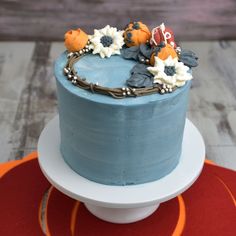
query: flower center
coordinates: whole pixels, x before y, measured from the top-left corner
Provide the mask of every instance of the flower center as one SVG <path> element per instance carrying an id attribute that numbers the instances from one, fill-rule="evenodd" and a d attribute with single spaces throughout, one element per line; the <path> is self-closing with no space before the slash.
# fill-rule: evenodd
<path id="1" fill-rule="evenodd" d="M 165 74 L 169 76 L 173 76 L 176 72 L 176 70 L 174 66 L 165 66 L 164 73 L 165 71 Z"/>
<path id="2" fill-rule="evenodd" d="M 100 40 L 100 41 L 104 47 L 109 47 L 113 42 L 113 41 L 112 37 L 108 36 L 102 36 Z"/>

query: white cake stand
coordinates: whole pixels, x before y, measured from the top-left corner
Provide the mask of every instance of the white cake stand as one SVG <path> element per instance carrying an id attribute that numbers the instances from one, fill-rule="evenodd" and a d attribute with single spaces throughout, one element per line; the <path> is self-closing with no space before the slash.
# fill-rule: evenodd
<path id="1" fill-rule="evenodd" d="M 58 115 L 50 121 L 41 134 L 39 140 L 38 145 L 39 163 L 43 173 L 52 185 L 60 191 L 69 196 L 84 203 L 87 208 L 91 213 L 99 218 L 109 222 L 118 223 L 131 223 L 145 218 L 150 215 L 158 208 L 159 204 L 175 197 L 183 192 L 192 185 L 199 175 L 203 167 L 205 155 L 205 146 L 201 135 L 193 124 L 187 118 L 184 133 L 182 153 L 178 166 L 168 175 L 156 181 L 144 184 L 125 186 L 112 186 L 100 184 L 89 180 L 79 175 L 70 168 L 64 161 L 60 152 L 60 143 L 59 120 Z"/>

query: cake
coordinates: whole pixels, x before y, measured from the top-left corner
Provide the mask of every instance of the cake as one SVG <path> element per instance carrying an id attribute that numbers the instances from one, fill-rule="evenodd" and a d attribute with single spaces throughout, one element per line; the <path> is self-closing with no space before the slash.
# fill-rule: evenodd
<path id="1" fill-rule="evenodd" d="M 61 139 L 60 150 L 65 161 L 75 172 L 89 180 L 108 185 L 133 185 L 146 183 L 160 179 L 173 171 L 178 164 L 181 154 L 189 91 L 192 77 L 192 67 L 197 66 L 197 57 L 193 52 L 184 50 L 177 46 L 171 29 L 162 24 L 150 31 L 146 25 L 141 22 L 130 22 L 123 31 L 109 25 L 99 30 L 94 30 L 94 35 L 89 35 L 80 29 L 68 31 L 65 35 L 65 44 L 67 49 L 55 62 L 55 75 L 57 83 L 57 88 Z"/>

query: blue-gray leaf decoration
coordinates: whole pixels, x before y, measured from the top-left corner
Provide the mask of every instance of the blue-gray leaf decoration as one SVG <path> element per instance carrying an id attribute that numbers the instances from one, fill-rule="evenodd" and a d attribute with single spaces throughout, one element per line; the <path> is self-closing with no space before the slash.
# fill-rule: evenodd
<path id="1" fill-rule="evenodd" d="M 197 63 L 198 58 L 195 53 L 189 50 L 182 50 L 180 55 L 179 57 L 179 61 L 183 62 L 185 65 L 191 68 L 191 67 L 195 67 L 198 66 L 198 61 Z"/>
<path id="2" fill-rule="evenodd" d="M 140 46 L 136 46 L 130 47 L 129 48 L 125 47 L 121 50 L 121 56 L 126 59 L 132 59 L 141 62 L 146 61 L 147 58 L 149 61 L 153 52 L 156 52 L 156 54 L 159 52 L 162 46 L 158 47 L 151 47 L 151 45 L 147 43 L 148 44 L 141 44 Z"/>
<path id="3" fill-rule="evenodd" d="M 148 65 L 143 64 L 139 63 L 135 65 L 131 71 L 131 76 L 127 81 L 127 85 L 131 87 L 139 88 L 146 87 L 152 87 L 154 79 L 152 74 L 147 70 Z"/>
<path id="4" fill-rule="evenodd" d="M 145 58 L 149 58 L 150 59 L 152 54 L 154 50 L 154 48 L 151 48 L 149 44 L 141 44 L 140 47 L 140 54 L 142 54 Z"/>
<path id="5" fill-rule="evenodd" d="M 140 51 L 140 47 L 138 46 L 132 46 L 134 47 L 124 48 L 121 50 L 121 56 L 126 59 L 129 59 L 138 60 L 138 55 Z"/>

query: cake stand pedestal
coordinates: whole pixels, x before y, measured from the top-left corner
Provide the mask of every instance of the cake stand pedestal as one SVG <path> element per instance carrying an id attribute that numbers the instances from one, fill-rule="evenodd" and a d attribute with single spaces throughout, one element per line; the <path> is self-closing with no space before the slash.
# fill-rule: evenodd
<path id="1" fill-rule="evenodd" d="M 92 214 L 105 221 L 116 223 L 129 223 L 141 220 L 152 214 L 158 207 L 160 203 L 170 200 L 183 192 L 191 186 L 199 176 L 203 167 L 205 156 L 205 149 L 204 142 L 201 135 L 195 126 L 187 119 L 185 126 L 182 149 L 182 152 L 179 163 L 175 169 L 169 174 L 159 180 L 144 184 L 124 186 L 113 186 L 100 184 L 89 180 L 79 175 L 70 168 L 65 162 L 60 152 L 60 143 L 59 120 L 58 115 L 47 124 L 40 136 L 38 144 L 38 156 L 40 166 L 42 171 L 51 184 L 60 191 L 69 196 L 84 203 L 87 208 Z"/>

